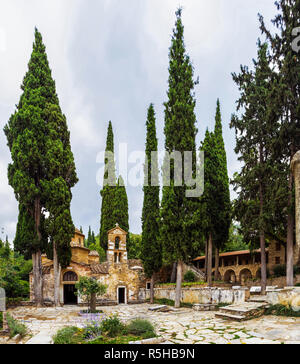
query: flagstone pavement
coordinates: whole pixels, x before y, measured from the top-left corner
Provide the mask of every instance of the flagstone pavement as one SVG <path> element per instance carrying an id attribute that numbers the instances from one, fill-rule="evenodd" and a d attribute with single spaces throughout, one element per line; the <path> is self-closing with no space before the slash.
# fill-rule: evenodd
<path id="1" fill-rule="evenodd" d="M 243 322 L 226 321 L 215 318 L 214 312 L 197 312 L 187 308 L 173 309 L 169 312 L 152 312 L 147 309 L 151 306 L 147 304 L 140 305 L 125 305 L 105 307 L 98 307 L 108 314 L 117 313 L 122 321 L 127 322 L 135 318 L 142 318 L 150 320 L 155 327 L 158 335 L 164 337 L 164 343 L 173 344 L 287 344 L 300 344 L 300 318 L 289 318 L 270 316 L 266 316 L 249 321 Z M 82 308 L 75 306 L 65 306 L 61 308 L 37 308 L 21 307 L 9 310 L 9 311 L 16 319 L 20 320 L 29 328 L 30 336 L 18 341 L 9 340 L 0 337 L 0 343 L 25 343 L 29 344 L 38 343 L 51 343 L 53 335 L 60 329 L 67 326 L 81 326 L 86 322 L 77 314 Z"/>

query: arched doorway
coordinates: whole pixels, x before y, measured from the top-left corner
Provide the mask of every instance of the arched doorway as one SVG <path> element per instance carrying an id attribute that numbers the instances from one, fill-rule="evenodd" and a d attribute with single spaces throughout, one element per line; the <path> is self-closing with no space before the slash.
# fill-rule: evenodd
<path id="1" fill-rule="evenodd" d="M 72 271 L 69 271 L 64 273 L 63 277 L 64 297 L 64 304 L 67 305 L 76 305 L 78 302 L 77 291 L 75 285 L 78 280 L 78 277 L 76 273 Z"/>
<path id="2" fill-rule="evenodd" d="M 232 283 L 232 284 L 236 283 L 236 277 L 235 272 L 231 269 L 229 270 L 227 270 L 224 275 L 224 281 L 227 283 Z"/>
<path id="3" fill-rule="evenodd" d="M 250 270 L 246 268 L 241 271 L 239 277 L 241 285 L 242 284 L 246 283 L 248 280 L 252 279 L 252 274 Z"/>

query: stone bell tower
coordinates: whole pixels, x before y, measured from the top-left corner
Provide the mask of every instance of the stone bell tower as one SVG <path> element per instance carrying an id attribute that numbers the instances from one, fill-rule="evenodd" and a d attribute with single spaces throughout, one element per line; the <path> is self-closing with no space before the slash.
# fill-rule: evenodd
<path id="1" fill-rule="evenodd" d="M 120 229 L 119 224 L 115 224 L 117 225 L 112 229 L 108 231 L 108 240 L 107 261 L 111 264 L 116 264 L 127 263 L 127 252 L 126 241 L 127 235 L 128 233 L 121 228 Z"/>

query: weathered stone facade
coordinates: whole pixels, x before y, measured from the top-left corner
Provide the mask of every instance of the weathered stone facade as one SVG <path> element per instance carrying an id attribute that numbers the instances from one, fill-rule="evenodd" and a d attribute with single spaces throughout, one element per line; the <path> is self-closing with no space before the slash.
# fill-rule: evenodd
<path id="1" fill-rule="evenodd" d="M 83 303 L 80 297 L 75 295 L 75 285 L 81 276 L 92 277 L 103 284 L 107 286 L 107 293 L 98 300 L 102 303 L 118 304 L 119 303 L 133 303 L 139 300 L 139 290 L 147 286 L 141 261 L 137 260 L 128 260 L 127 256 L 126 239 L 127 233 L 117 225 L 112 229 L 108 233 L 108 237 L 109 243 L 107 253 L 107 261 L 101 264 L 99 260 L 99 254 L 84 247 L 84 235 L 77 229 L 71 243 L 72 256 L 70 265 L 61 271 L 60 298 L 61 304 L 79 304 Z M 43 273 L 43 284 L 44 300 L 49 303 L 53 302 L 54 296 L 54 275 L 53 262 L 45 256 L 42 257 Z M 33 300 L 32 277 L 30 274 L 31 300 Z"/>

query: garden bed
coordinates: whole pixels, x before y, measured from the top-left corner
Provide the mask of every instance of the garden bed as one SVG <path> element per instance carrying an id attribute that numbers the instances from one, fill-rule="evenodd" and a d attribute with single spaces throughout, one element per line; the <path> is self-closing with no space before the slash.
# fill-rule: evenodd
<path id="1" fill-rule="evenodd" d="M 105 314 L 100 317 L 94 316 L 92 320 L 88 320 L 83 328 L 73 327 L 67 327 L 60 330 L 57 333 L 53 338 L 54 344 L 129 344 L 130 342 L 157 337 L 156 336 L 154 328 L 148 320 L 136 319 L 126 324 L 121 322 L 117 315 L 106 316 Z"/>

